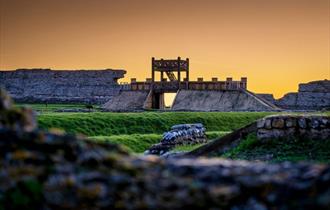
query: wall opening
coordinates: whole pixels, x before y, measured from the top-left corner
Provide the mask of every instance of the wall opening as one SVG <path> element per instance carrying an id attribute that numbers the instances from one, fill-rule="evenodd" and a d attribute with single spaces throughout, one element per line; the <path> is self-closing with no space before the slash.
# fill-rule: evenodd
<path id="1" fill-rule="evenodd" d="M 172 106 L 177 93 L 164 93 L 165 107 L 165 109 L 170 109 Z"/>

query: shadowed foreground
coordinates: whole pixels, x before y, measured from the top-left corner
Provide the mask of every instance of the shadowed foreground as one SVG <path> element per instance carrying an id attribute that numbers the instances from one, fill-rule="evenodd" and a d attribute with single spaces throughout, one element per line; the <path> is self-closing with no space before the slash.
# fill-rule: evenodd
<path id="1" fill-rule="evenodd" d="M 222 159 L 208 159 L 204 158 L 190 159 L 171 159 L 165 160 L 154 157 L 139 157 L 130 155 L 118 146 L 110 144 L 97 144 L 73 135 L 47 133 L 36 128 L 35 120 L 30 110 L 21 110 L 13 109 L 9 98 L 1 91 L 0 104 L 0 149 L 2 169 L 0 175 L 0 209 L 101 209 L 105 208 L 132 209 L 186 209 L 190 208 L 209 209 L 267 209 L 276 207 L 280 209 L 329 209 L 330 201 L 330 165 L 316 165 L 305 163 L 294 164 L 290 163 L 268 164 L 261 162 L 234 161 Z"/>

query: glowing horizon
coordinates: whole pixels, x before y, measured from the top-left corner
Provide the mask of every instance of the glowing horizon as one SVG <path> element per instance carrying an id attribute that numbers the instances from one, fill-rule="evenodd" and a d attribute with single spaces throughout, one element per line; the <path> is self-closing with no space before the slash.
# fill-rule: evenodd
<path id="1" fill-rule="evenodd" d="M 35 68 L 68 69 L 125 69 L 127 73 L 123 81 L 127 82 L 134 77 L 141 81 L 150 76 L 151 57 L 162 58 L 189 58 L 191 80 L 196 80 L 198 76 L 208 80 L 215 76 L 224 81 L 227 76 L 239 81 L 241 77 L 248 77 L 248 89 L 257 93 L 272 93 L 277 98 L 288 92 L 297 91 L 299 83 L 304 83 L 314 80 L 330 79 L 330 16 L 328 0 L 282 0 L 272 1 L 250 0 L 205 0 L 157 1 L 145 0 L 136 1 L 122 0 L 104 0 L 92 1 L 84 0 L 58 1 L 44 0 L 0 0 L 0 69 Z"/>

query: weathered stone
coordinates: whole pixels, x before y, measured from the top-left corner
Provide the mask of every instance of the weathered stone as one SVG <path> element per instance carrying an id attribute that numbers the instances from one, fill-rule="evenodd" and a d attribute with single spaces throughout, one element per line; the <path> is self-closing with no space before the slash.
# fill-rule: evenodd
<path id="1" fill-rule="evenodd" d="M 288 117 L 285 121 L 285 123 L 286 127 L 291 128 L 292 127 L 296 127 L 296 122 L 297 124 L 296 118 Z"/>
<path id="2" fill-rule="evenodd" d="M 285 129 L 284 133 L 285 131 L 285 136 L 288 137 L 292 137 L 296 135 L 296 128 L 294 127 L 290 127 L 292 128 Z"/>
<path id="3" fill-rule="evenodd" d="M 280 138 L 286 136 L 286 131 L 281 129 L 274 129 L 270 130 L 266 129 L 258 129 L 257 134 L 258 139 L 267 139 Z"/>
<path id="4" fill-rule="evenodd" d="M 277 128 L 283 128 L 285 124 L 285 122 L 283 118 L 274 118 L 272 121 L 272 127 Z"/>
<path id="5" fill-rule="evenodd" d="M 257 131 L 257 135 L 258 139 L 262 139 L 269 138 L 270 134 L 269 135 L 269 130 L 265 129 L 258 129 Z"/>
<path id="6" fill-rule="evenodd" d="M 273 104 L 275 104 L 276 101 L 273 95 L 274 94 L 262 94 L 258 93 L 260 94 L 256 94 L 257 96 Z"/>
<path id="7" fill-rule="evenodd" d="M 299 84 L 299 92 L 329 92 L 330 90 L 330 81 L 328 80 L 321 80 L 319 81 L 311 81 L 313 82 Z"/>
<path id="8" fill-rule="evenodd" d="M 308 124 L 310 128 L 311 128 L 315 129 L 319 127 L 320 123 L 320 121 L 316 118 L 311 118 Z"/>
<path id="9" fill-rule="evenodd" d="M 14 100 L 19 102 L 58 103 L 104 103 L 119 93 L 120 87 L 117 82 L 118 79 L 123 78 L 126 71 L 122 70 L 113 70 L 109 69 L 101 70 L 61 70 L 39 69 L 21 69 L 14 71 L 0 71 L 0 88 L 6 89 L 14 99 Z"/>
<path id="10" fill-rule="evenodd" d="M 272 127 L 272 119 L 266 119 L 265 122 L 265 128 L 267 129 L 271 129 Z"/>
<path id="11" fill-rule="evenodd" d="M 257 121 L 257 128 L 264 128 L 265 124 L 265 119 L 261 119 Z"/>
<path id="12" fill-rule="evenodd" d="M 308 133 L 306 129 L 303 129 L 299 128 L 298 131 L 299 136 L 306 137 Z"/>
<path id="13" fill-rule="evenodd" d="M 313 128 L 306 134 L 305 132 L 305 135 L 309 135 L 308 136 L 310 139 L 321 140 L 329 139 L 330 137 L 330 131 L 329 127 L 328 129 L 320 129 L 322 130 L 314 129 Z"/>
<path id="14" fill-rule="evenodd" d="M 275 105 L 279 106 L 279 107 L 287 109 L 302 110 L 315 110 L 330 109 L 330 80 L 324 80 L 322 81 L 314 81 L 304 84 L 299 84 L 299 93 L 288 93 L 283 97 L 275 101 Z"/>
<path id="15" fill-rule="evenodd" d="M 330 120 L 326 118 L 322 118 L 320 126 L 321 128 L 325 128 L 330 127 Z"/>
<path id="16" fill-rule="evenodd" d="M 304 118 L 299 118 L 298 120 L 298 124 L 300 128 L 304 129 L 308 127 L 307 126 L 306 119 Z"/>
<path id="17" fill-rule="evenodd" d="M 18 130 L 21 132 L 25 132 L 32 131 L 37 128 L 37 124 L 35 114 L 33 110 L 28 108 L 16 109 L 12 108 L 12 104 L 8 97 L 6 97 L 6 95 L 4 91 L 0 89 L 0 103 L 2 103 L 2 105 L 0 108 L 0 128 L 4 128 L 5 127 L 14 130 Z"/>
<path id="18" fill-rule="evenodd" d="M 6 94 L 4 90 L 0 88 L 0 110 L 7 110 L 11 108 L 12 106 L 12 99 L 8 96 L 10 95 Z"/>

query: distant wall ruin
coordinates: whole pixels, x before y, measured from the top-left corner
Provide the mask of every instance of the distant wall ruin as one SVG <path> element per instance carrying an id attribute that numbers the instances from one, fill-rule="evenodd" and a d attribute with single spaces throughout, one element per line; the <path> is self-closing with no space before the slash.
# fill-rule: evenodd
<path id="1" fill-rule="evenodd" d="M 114 70 L 110 69 L 100 70 L 62 70 L 40 69 L 20 69 L 13 71 L 0 71 L 0 87 L 6 89 L 16 102 L 35 103 L 43 102 L 52 103 L 104 103 L 110 99 L 115 95 L 117 95 L 121 87 L 117 82 L 118 79 L 123 78 L 126 71 L 122 70 Z"/>
<path id="2" fill-rule="evenodd" d="M 319 81 L 311 81 L 313 82 L 299 84 L 299 88 L 298 92 L 288 93 L 278 100 L 274 99 L 273 94 L 256 94 L 260 97 L 274 104 L 279 107 L 284 109 L 295 110 L 313 110 L 330 109 L 330 80 L 321 80 Z"/>

